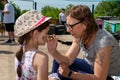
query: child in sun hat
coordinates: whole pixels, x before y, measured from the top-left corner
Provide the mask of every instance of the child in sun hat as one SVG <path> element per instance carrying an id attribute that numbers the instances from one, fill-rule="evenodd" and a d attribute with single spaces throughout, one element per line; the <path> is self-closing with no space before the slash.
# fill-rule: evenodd
<path id="1" fill-rule="evenodd" d="M 19 50 L 16 54 L 16 58 L 18 65 L 16 70 L 18 78 L 17 80 L 48 80 L 48 57 L 45 53 L 40 50 L 38 50 L 38 46 L 41 45 L 45 45 L 46 41 L 47 43 L 47 39 L 48 33 L 47 35 L 49 28 L 49 21 L 51 18 L 52 17 L 48 17 L 44 16 L 39 12 L 35 10 L 31 10 L 27 12 L 22 15 L 16 20 L 15 27 L 15 34 L 18 38 L 18 41 L 20 45 L 20 49 Z"/>

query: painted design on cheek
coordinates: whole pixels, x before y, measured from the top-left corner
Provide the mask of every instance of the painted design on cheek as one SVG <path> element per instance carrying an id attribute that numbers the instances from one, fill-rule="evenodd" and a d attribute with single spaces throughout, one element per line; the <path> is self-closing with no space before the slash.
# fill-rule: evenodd
<path id="1" fill-rule="evenodd" d="M 46 43 L 47 39 L 47 36 L 43 36 L 42 38 L 44 42 L 45 41 Z"/>
<path id="2" fill-rule="evenodd" d="M 54 36 L 53 35 L 49 35 L 48 38 L 49 39 L 54 39 Z"/>

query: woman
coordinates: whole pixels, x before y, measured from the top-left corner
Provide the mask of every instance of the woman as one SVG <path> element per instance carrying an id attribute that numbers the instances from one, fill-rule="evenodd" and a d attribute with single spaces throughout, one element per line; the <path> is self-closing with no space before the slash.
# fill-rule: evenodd
<path id="1" fill-rule="evenodd" d="M 119 44 L 113 36 L 108 32 L 102 29 L 99 29 L 94 19 L 90 10 L 87 6 L 83 5 L 79 5 L 75 6 L 68 11 L 66 19 L 67 19 L 66 25 L 67 31 L 68 32 L 73 36 L 73 40 L 72 44 L 69 49 L 65 55 L 61 55 L 57 50 L 57 42 L 56 38 L 49 40 L 47 44 L 49 52 L 53 57 L 54 59 L 52 71 L 50 77 L 51 79 L 51 75 L 55 73 L 57 73 L 58 77 L 62 80 L 104 80 L 108 79 L 109 80 L 114 80 L 110 77 L 113 75 L 120 75 L 120 68 L 119 70 L 120 62 L 119 64 L 120 58 L 120 49 Z M 83 56 L 80 60 L 76 58 L 80 50 L 82 51 Z"/>

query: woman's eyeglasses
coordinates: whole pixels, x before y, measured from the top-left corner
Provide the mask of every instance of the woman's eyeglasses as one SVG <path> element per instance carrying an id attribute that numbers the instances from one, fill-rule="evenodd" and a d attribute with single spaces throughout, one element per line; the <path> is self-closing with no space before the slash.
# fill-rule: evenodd
<path id="1" fill-rule="evenodd" d="M 69 24 L 65 24 L 65 26 L 71 29 L 73 29 L 74 26 L 82 22 L 83 21 L 80 21 L 76 23 L 71 25 Z"/>

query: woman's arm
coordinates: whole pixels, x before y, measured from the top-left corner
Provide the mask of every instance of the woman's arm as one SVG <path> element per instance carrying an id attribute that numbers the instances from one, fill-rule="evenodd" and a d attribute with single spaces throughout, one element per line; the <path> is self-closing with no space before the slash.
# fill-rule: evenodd
<path id="1" fill-rule="evenodd" d="M 94 73 L 98 79 L 99 80 L 105 80 L 107 77 L 110 63 L 110 55 L 112 48 L 112 46 L 107 46 L 109 47 L 105 47 L 99 50 L 96 56 L 95 62 L 94 65 Z"/>
<path id="2" fill-rule="evenodd" d="M 106 80 L 108 73 L 110 61 L 110 55 L 112 47 L 110 46 L 106 47 L 105 47 L 99 50 L 97 53 L 94 65 L 94 74 L 87 74 L 83 73 L 73 72 L 72 73 L 70 77 L 71 79 L 76 80 Z M 63 76 L 67 77 L 67 76 L 69 72 L 70 71 L 68 66 L 65 64 L 63 65 L 61 65 L 59 69 L 59 71 Z"/>
<path id="3" fill-rule="evenodd" d="M 68 64 L 69 62 L 69 65 L 71 65 L 76 57 L 78 56 L 80 49 L 80 43 L 79 39 L 74 38 L 72 44 L 69 49 L 65 55 L 66 56 L 67 56 L 69 60 Z"/>
<path id="4" fill-rule="evenodd" d="M 49 52 L 58 63 L 65 62 L 69 63 L 69 65 L 72 64 L 72 63 L 78 54 L 80 49 L 79 44 L 79 39 L 73 39 L 72 45 L 71 45 L 69 49 L 65 55 L 62 55 L 62 54 L 58 52 L 56 48 L 57 48 L 57 39 L 56 38 L 52 40 L 49 40 L 47 46 L 48 46 L 48 50 Z"/>

